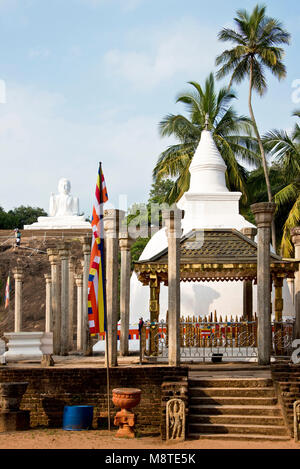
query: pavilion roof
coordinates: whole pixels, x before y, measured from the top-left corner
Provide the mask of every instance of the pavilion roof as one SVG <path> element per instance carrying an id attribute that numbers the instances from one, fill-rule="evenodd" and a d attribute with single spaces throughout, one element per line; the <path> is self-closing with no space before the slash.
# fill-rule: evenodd
<path id="1" fill-rule="evenodd" d="M 236 229 L 215 229 L 192 230 L 181 238 L 180 245 L 180 267 L 182 280 L 217 280 L 256 279 L 257 261 L 257 244 Z M 135 265 L 135 271 L 142 282 L 147 284 L 151 274 L 157 273 L 161 281 L 167 282 L 168 260 L 168 248 L 162 249 L 162 251 L 148 259 L 136 262 Z M 285 277 L 293 277 L 297 266 L 297 262 L 284 260 L 276 254 L 271 252 L 270 257 L 270 261 L 271 273 L 275 275 L 280 274 Z"/>

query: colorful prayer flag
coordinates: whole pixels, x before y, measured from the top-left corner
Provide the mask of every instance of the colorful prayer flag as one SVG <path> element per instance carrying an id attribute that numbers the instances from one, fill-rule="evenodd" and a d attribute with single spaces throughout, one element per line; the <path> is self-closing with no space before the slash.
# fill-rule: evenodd
<path id="1" fill-rule="evenodd" d="M 5 293 L 5 309 L 9 306 L 10 294 L 10 276 L 8 276 L 6 284 Z"/>
<path id="2" fill-rule="evenodd" d="M 106 331 L 106 308 L 105 285 L 104 251 L 103 209 L 103 205 L 108 199 L 105 181 L 100 162 L 98 173 L 95 195 L 95 199 L 93 207 L 92 222 L 91 222 L 93 234 L 92 241 L 90 266 L 88 284 L 88 317 L 90 334 L 93 335 Z"/>

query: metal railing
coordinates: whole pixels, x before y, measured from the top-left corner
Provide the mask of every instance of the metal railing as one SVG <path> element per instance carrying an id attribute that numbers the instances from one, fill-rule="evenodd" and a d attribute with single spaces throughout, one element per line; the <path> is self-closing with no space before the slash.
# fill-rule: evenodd
<path id="1" fill-rule="evenodd" d="M 212 321 L 202 322 L 180 321 L 180 355 L 182 360 L 191 360 L 210 361 L 215 357 L 221 354 L 223 360 L 238 361 L 242 360 L 247 361 L 256 361 L 257 357 L 257 321 L 242 321 L 216 322 Z M 140 354 L 141 360 L 146 358 L 167 360 L 168 356 L 168 322 L 161 321 L 157 323 L 152 323 L 148 322 L 143 325 L 140 336 Z M 294 322 L 271 322 L 272 335 L 271 346 L 271 355 L 275 357 L 290 357 L 292 352 L 292 343 L 294 335 Z"/>

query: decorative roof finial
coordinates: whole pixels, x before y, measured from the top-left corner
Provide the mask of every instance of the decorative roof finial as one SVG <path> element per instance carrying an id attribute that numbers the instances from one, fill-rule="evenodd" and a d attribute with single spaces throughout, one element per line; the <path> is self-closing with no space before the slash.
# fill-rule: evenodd
<path id="1" fill-rule="evenodd" d="M 209 123 L 209 115 L 210 114 L 206 113 L 205 118 L 205 130 L 208 131 Z"/>

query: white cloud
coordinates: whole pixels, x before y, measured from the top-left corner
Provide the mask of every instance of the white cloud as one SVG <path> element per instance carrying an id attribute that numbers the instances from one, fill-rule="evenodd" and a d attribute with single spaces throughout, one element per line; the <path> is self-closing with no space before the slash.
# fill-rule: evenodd
<path id="1" fill-rule="evenodd" d="M 107 51 L 104 57 L 104 62 L 108 76 L 123 77 L 137 89 L 148 87 L 152 88 L 171 79 L 177 74 L 188 75 L 190 79 L 197 77 L 202 73 L 206 75 L 213 69 L 216 55 L 220 49 L 220 45 L 217 40 L 216 31 L 208 27 L 204 27 L 198 22 L 192 19 L 183 19 L 165 27 L 161 26 L 161 31 L 143 31 L 142 35 L 140 30 L 136 31 L 136 43 L 140 44 L 140 37 L 144 38 L 144 46 L 142 52 L 136 49 L 126 50 L 114 49 Z M 131 40 L 134 41 L 134 33 L 131 33 Z"/>
<path id="2" fill-rule="evenodd" d="M 62 111 L 67 105 L 62 95 L 42 92 L 36 89 L 17 85 L 8 87 L 8 99 L 7 104 L 0 105 L 0 160 L 1 168 L 0 203 L 6 210 L 23 204 L 43 207 L 47 212 L 50 193 L 57 191 L 57 184 L 60 177 L 68 177 L 71 181 L 73 194 L 79 196 L 81 209 L 88 215 L 91 213 L 99 159 L 102 163 L 111 202 L 117 205 L 119 194 L 127 194 L 129 204 L 147 200 L 151 182 L 152 169 L 160 153 L 167 143 L 160 140 L 157 130 L 158 116 L 139 115 L 123 121 L 117 120 L 118 113 L 102 112 L 101 121 L 90 124 L 85 122 L 75 122 L 62 117 Z"/>
<path id="3" fill-rule="evenodd" d="M 49 49 L 47 48 L 40 47 L 36 47 L 30 49 L 28 54 L 30 58 L 34 59 L 35 58 L 45 58 L 49 57 L 51 53 Z"/>

